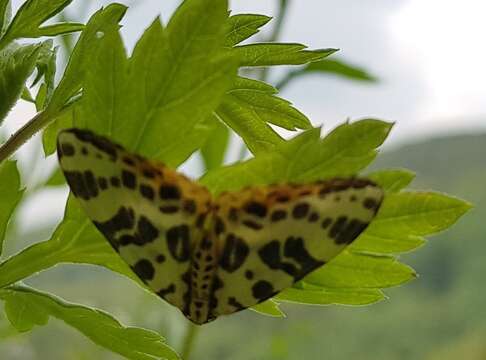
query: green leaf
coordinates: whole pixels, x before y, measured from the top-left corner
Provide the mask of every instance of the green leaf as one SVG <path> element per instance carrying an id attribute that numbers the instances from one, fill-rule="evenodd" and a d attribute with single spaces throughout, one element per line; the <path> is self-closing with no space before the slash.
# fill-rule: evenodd
<path id="1" fill-rule="evenodd" d="M 66 181 L 63 173 L 59 167 L 58 166 L 48 179 L 45 184 L 45 186 L 51 186 L 55 187 L 56 186 L 60 186 L 66 184 Z"/>
<path id="2" fill-rule="evenodd" d="M 306 50 L 306 45 L 290 43 L 288 44 L 278 43 L 260 43 L 258 44 L 253 44 L 237 46 L 233 48 L 233 52 L 237 55 L 240 60 L 240 66 L 263 66 L 286 65 L 298 65 L 320 60 L 338 51 L 337 49 Z"/>
<path id="3" fill-rule="evenodd" d="M 368 305 L 382 300 L 385 298 L 383 294 L 380 290 L 374 289 L 332 289 L 318 288 L 304 289 L 288 288 L 275 297 L 277 301 L 286 302 L 315 305 L 345 304 L 350 305 Z"/>
<path id="4" fill-rule="evenodd" d="M 356 251 L 384 254 L 397 254 L 411 251 L 420 247 L 426 243 L 424 237 L 407 234 L 394 235 L 382 234 L 374 234 L 372 231 L 368 230 L 359 237 L 359 241 L 355 241 L 350 247 Z"/>
<path id="5" fill-rule="evenodd" d="M 0 296 L 5 302 L 5 309 L 8 319 L 17 330 L 22 332 L 31 330 L 36 325 L 45 325 L 50 317 L 54 317 L 65 322 L 89 338 L 95 343 L 121 355 L 128 359 L 139 360 L 172 359 L 179 359 L 177 353 L 167 345 L 165 339 L 156 332 L 140 328 L 124 326 L 109 314 L 100 310 L 76 304 L 66 302 L 58 297 L 23 286 L 13 286 L 8 288 L 0 290 Z"/>
<path id="6" fill-rule="evenodd" d="M 47 269 L 60 263 L 76 263 L 100 265 L 131 278 L 140 284 L 137 278 L 129 268 L 114 251 L 109 244 L 84 214 L 75 200 L 69 199 L 64 218 L 55 231 L 50 240 L 34 244 L 0 264 L 0 287 L 4 287 L 26 278 L 34 274 Z"/>
<path id="7" fill-rule="evenodd" d="M 27 0 L 19 9 L 0 42 L 0 44 L 7 44 L 15 39 L 24 38 L 35 38 L 43 36 L 49 36 L 56 35 L 68 32 L 78 31 L 83 28 L 81 24 L 63 24 L 49 25 L 43 28 L 40 27 L 44 22 L 53 17 L 61 11 L 73 1 L 71 0 Z"/>
<path id="8" fill-rule="evenodd" d="M 55 24 L 46 26 L 39 28 L 39 35 L 42 36 L 56 36 L 74 32 L 78 32 L 83 30 L 84 28 L 84 24 L 80 23 L 61 23 L 59 24 Z"/>
<path id="9" fill-rule="evenodd" d="M 338 127 L 320 142 L 312 142 L 304 145 L 297 151 L 288 167 L 287 173 L 287 177 L 293 181 L 298 182 L 306 182 L 324 179 L 339 176 L 343 177 L 354 175 L 368 166 L 375 158 L 377 154 L 376 148 L 382 145 L 392 128 L 393 124 L 373 119 L 365 119 L 351 124 L 345 124 Z"/>
<path id="10" fill-rule="evenodd" d="M 7 317 L 13 327 L 20 332 L 26 332 L 31 330 L 35 326 L 43 326 L 47 324 L 50 316 L 45 311 L 40 304 L 34 301 L 28 301 L 22 293 L 18 293 L 3 289 L 0 292 L 0 298 L 6 300 L 4 309 L 6 317 Z"/>
<path id="11" fill-rule="evenodd" d="M 292 140 L 277 146 L 248 161 L 208 172 L 201 181 L 216 193 L 228 190 L 237 190 L 248 185 L 267 184 L 283 182 L 310 182 L 338 176 L 351 176 L 364 169 L 376 156 L 376 148 L 380 146 L 386 138 L 392 126 L 391 124 L 381 121 L 368 119 L 349 124 L 345 124 L 338 127 L 322 140 L 319 137 L 319 129 L 313 129 L 303 133 Z"/>
<path id="12" fill-rule="evenodd" d="M 282 127 L 289 130 L 304 129 L 309 129 L 311 125 L 307 117 L 297 110 L 287 101 L 275 96 L 276 89 L 265 83 L 255 80 L 238 77 L 233 86 L 227 93 L 222 102 L 216 111 L 217 116 L 242 137 L 249 149 L 254 154 L 264 153 L 271 150 L 276 146 L 283 143 L 283 139 L 267 124 L 270 123 Z"/>
<path id="13" fill-rule="evenodd" d="M 237 101 L 231 94 L 227 94 L 223 99 L 216 111 L 217 116 L 240 136 L 241 136 L 249 150 L 255 155 L 265 153 L 272 150 L 277 146 L 283 144 L 284 140 L 266 123 L 259 118 L 255 113 Z"/>
<path id="14" fill-rule="evenodd" d="M 4 161 L 0 166 L 0 244 L 0 255 L 2 252 L 4 239 L 7 226 L 14 210 L 15 210 L 23 195 L 24 190 L 20 188 L 20 176 L 15 161 Z"/>
<path id="15" fill-rule="evenodd" d="M 363 254 L 352 253 L 348 251 L 344 251 L 327 265 L 313 272 L 305 278 L 304 282 L 317 286 L 328 288 L 382 288 L 396 286 L 412 280 L 416 277 L 416 273 L 409 267 L 399 262 L 394 257 L 380 256 L 374 256 Z"/>
<path id="16" fill-rule="evenodd" d="M 49 103 L 45 111 L 50 114 L 57 114 L 65 105 L 70 99 L 80 91 L 85 74 L 85 72 L 88 68 L 87 64 L 92 62 L 95 55 L 96 46 L 94 46 L 99 37 L 103 35 L 105 30 L 110 28 L 119 22 L 126 12 L 126 7 L 119 4 L 112 4 L 94 14 L 90 19 L 74 48 L 63 76 L 59 84 L 55 90 Z"/>
<path id="17" fill-rule="evenodd" d="M 392 193 L 397 192 L 405 188 L 413 181 L 415 177 L 415 173 L 411 171 L 404 169 L 392 169 L 388 170 L 383 170 L 374 172 L 365 176 L 367 177 L 375 182 L 388 192 Z"/>
<path id="18" fill-rule="evenodd" d="M 205 144 L 201 148 L 201 153 L 204 163 L 206 170 L 214 169 L 219 167 L 223 164 L 226 151 L 229 141 L 229 135 L 230 137 L 229 129 L 217 119 L 212 120 L 215 124 L 214 128 L 207 138 L 208 139 Z"/>
<path id="19" fill-rule="evenodd" d="M 471 208 L 470 204 L 462 200 L 437 193 L 429 192 L 403 192 L 394 194 L 390 194 L 386 197 L 377 217 L 371 224 L 365 232 L 351 247 L 355 251 L 375 253 L 398 253 L 412 250 L 422 245 L 425 241 L 422 236 L 434 234 L 450 227 L 464 214 Z"/>
<path id="20" fill-rule="evenodd" d="M 10 0 L 0 0 L 0 38 L 2 37 L 6 30 L 11 19 L 11 5 Z"/>
<path id="21" fill-rule="evenodd" d="M 39 90 L 35 98 L 36 110 L 39 111 L 43 110 L 50 100 L 54 91 L 56 70 L 57 48 L 53 48 L 53 42 L 50 40 L 43 43 L 36 65 L 37 70 L 37 74 L 35 79 L 33 85 L 37 84 L 44 77 L 44 81 Z"/>
<path id="22" fill-rule="evenodd" d="M 147 89 L 144 99 L 135 99 L 135 106 L 130 106 L 132 118 L 126 121 L 126 127 L 132 129 L 124 135 L 130 137 L 131 148 L 153 158 L 159 159 L 174 166 L 179 165 L 195 150 L 191 147 L 181 155 L 180 140 L 194 128 L 197 124 L 206 120 L 218 105 L 222 97 L 234 80 L 236 72 L 236 62 L 225 54 L 220 54 L 223 37 L 224 26 L 227 16 L 226 1 L 193 0 L 184 2 L 170 21 L 166 33 L 157 22 L 146 33 L 136 48 L 132 60 L 132 85 L 136 94 L 138 90 Z M 143 79 L 150 80 L 150 85 L 144 83 Z M 147 58 L 153 59 L 151 63 L 147 64 Z M 154 43 L 160 46 L 154 47 Z M 138 123 L 133 119 L 139 119 Z"/>
<path id="23" fill-rule="evenodd" d="M 398 235 L 406 233 L 412 235 L 421 236 L 434 234 L 446 229 L 453 225 L 459 218 L 472 208 L 472 205 L 462 200 L 439 193 L 429 192 L 404 192 L 396 194 L 391 194 L 387 196 L 382 206 L 377 219 L 372 224 L 368 230 L 372 233 L 384 233 Z"/>
<path id="24" fill-rule="evenodd" d="M 118 113 L 121 111 L 120 103 L 125 100 L 122 97 L 124 91 L 128 91 L 128 87 L 126 83 L 128 80 L 126 75 L 128 63 L 123 43 L 118 30 L 119 26 L 116 22 L 112 22 L 104 27 L 102 36 L 91 39 L 90 44 L 90 51 L 92 55 L 91 59 L 86 59 L 86 69 L 84 74 L 83 87 L 83 97 L 74 121 L 74 125 L 78 127 L 87 127 L 112 137 L 115 126 L 117 126 L 117 119 L 123 115 Z M 98 59 L 104 59 L 104 61 L 98 61 Z M 131 97 L 136 94 L 130 93 Z"/>
<path id="25" fill-rule="evenodd" d="M 35 104 L 35 99 L 33 99 L 32 95 L 27 87 L 24 87 L 20 96 L 20 100 L 21 99 L 28 102 Z"/>
<path id="26" fill-rule="evenodd" d="M 63 129 L 68 128 L 73 126 L 73 120 L 74 114 L 77 110 L 77 106 L 75 105 L 68 108 L 60 114 L 45 128 L 43 132 L 42 137 L 43 148 L 45 156 L 53 154 L 56 150 L 56 146 L 57 136 L 59 132 Z"/>
<path id="27" fill-rule="evenodd" d="M 271 19 L 271 17 L 255 14 L 237 14 L 229 17 L 228 22 L 228 28 L 225 42 L 225 46 L 231 47 L 251 37 L 259 32 L 259 28 L 267 24 Z"/>
<path id="28" fill-rule="evenodd" d="M 227 1 L 190 0 L 184 2 L 175 13 L 166 30 L 161 24 L 159 19 L 155 20 L 136 45 L 133 55 L 127 63 L 121 41 L 116 33 L 107 32 L 103 38 L 99 39 L 98 55 L 92 58 L 92 64 L 86 78 L 86 97 L 83 101 L 80 120 L 88 126 L 119 141 L 129 149 L 159 160 L 175 167 L 184 161 L 205 142 L 213 127 L 211 115 L 226 91 L 234 81 L 237 63 L 227 51 L 223 52 L 224 29 L 227 18 Z M 103 65 L 98 61 L 100 57 L 108 59 Z M 100 102 L 104 112 L 100 112 Z"/>
<path id="29" fill-rule="evenodd" d="M 343 77 L 353 80 L 358 81 L 375 82 L 378 80 L 372 75 L 371 75 L 363 69 L 357 67 L 349 64 L 341 60 L 334 60 L 327 59 L 319 61 L 307 65 L 304 69 L 301 70 L 300 74 L 317 74 L 315 73 L 324 74 L 332 74 Z"/>
<path id="30" fill-rule="evenodd" d="M 285 313 L 280 309 L 279 305 L 275 300 L 271 299 L 267 300 L 250 308 L 251 311 L 252 310 L 263 315 L 265 315 L 273 317 L 278 317 L 282 318 L 286 317 Z"/>
<path id="31" fill-rule="evenodd" d="M 0 124 L 17 101 L 21 95 L 28 77 L 32 74 L 42 45 L 41 44 L 20 46 L 13 44 L 0 52 Z"/>
<path id="32" fill-rule="evenodd" d="M 308 118 L 298 110 L 291 106 L 291 103 L 274 95 L 277 90 L 268 88 L 263 91 L 264 85 L 259 84 L 265 84 L 258 81 L 239 77 L 232 88 L 226 95 L 230 96 L 232 101 L 236 103 L 243 109 L 250 113 L 254 114 L 255 118 L 259 119 L 264 122 L 270 123 L 283 128 L 293 131 L 297 129 L 307 129 L 311 128 L 311 124 Z"/>

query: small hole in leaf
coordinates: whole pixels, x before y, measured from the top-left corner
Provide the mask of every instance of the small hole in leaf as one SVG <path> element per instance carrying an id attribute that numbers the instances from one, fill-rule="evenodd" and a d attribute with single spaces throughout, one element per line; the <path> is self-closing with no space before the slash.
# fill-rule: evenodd
<path id="1" fill-rule="evenodd" d="M 97 31 L 99 32 L 96 32 L 96 37 L 99 39 L 103 38 L 105 34 L 105 33 L 101 31 Z"/>

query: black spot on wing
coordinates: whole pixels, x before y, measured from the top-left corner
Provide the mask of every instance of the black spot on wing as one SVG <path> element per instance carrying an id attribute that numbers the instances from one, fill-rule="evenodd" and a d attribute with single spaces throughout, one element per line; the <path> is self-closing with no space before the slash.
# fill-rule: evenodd
<path id="1" fill-rule="evenodd" d="M 363 202 L 363 206 L 367 209 L 372 210 L 376 210 L 379 206 L 379 204 L 375 199 L 371 198 L 366 198 Z"/>
<path id="2" fill-rule="evenodd" d="M 88 170 L 84 172 L 84 179 L 89 195 L 90 199 L 98 196 L 98 187 L 97 182 L 92 172 Z"/>
<path id="3" fill-rule="evenodd" d="M 167 230 L 166 235 L 169 250 L 172 256 L 176 261 L 183 262 L 190 260 L 190 231 L 188 225 L 178 225 L 180 226 L 175 226 Z"/>
<path id="4" fill-rule="evenodd" d="M 69 185 L 71 190 L 75 196 L 85 200 L 89 200 L 90 199 L 98 196 L 99 192 L 98 188 L 98 184 L 92 172 L 88 170 L 83 172 L 75 171 L 64 171 L 65 178 Z"/>
<path id="5" fill-rule="evenodd" d="M 162 289 L 158 291 L 157 290 L 157 295 L 158 295 L 163 298 L 168 295 L 171 294 L 175 293 L 176 289 L 176 287 L 174 283 L 172 283 L 166 288 Z"/>
<path id="6" fill-rule="evenodd" d="M 106 190 L 108 187 L 108 183 L 107 179 L 103 177 L 99 177 L 98 180 L 98 184 L 101 190 Z"/>
<path id="7" fill-rule="evenodd" d="M 122 182 L 125 187 L 129 189 L 135 189 L 136 185 L 136 177 L 134 173 L 130 171 L 126 170 L 123 170 L 122 173 Z"/>
<path id="8" fill-rule="evenodd" d="M 215 231 L 216 235 L 218 235 L 222 234 L 225 230 L 225 225 L 223 221 L 220 217 L 216 217 L 215 222 Z"/>
<path id="9" fill-rule="evenodd" d="M 327 229 L 332 223 L 332 219 L 328 217 L 326 218 L 322 221 L 321 226 L 323 229 Z"/>
<path id="10" fill-rule="evenodd" d="M 143 197 L 150 200 L 153 200 L 155 196 L 155 193 L 152 187 L 151 186 L 142 184 L 141 186 L 140 184 L 140 192 Z"/>
<path id="11" fill-rule="evenodd" d="M 267 265 L 271 269 L 279 269 L 283 271 L 294 278 L 294 281 L 298 281 L 308 273 L 318 267 L 322 266 L 324 262 L 313 258 L 306 250 L 303 239 L 290 236 L 285 242 L 282 255 L 281 244 L 277 239 L 272 241 L 260 248 L 258 252 L 259 256 L 263 263 Z"/>
<path id="12" fill-rule="evenodd" d="M 246 307 L 239 302 L 237 301 L 235 297 L 229 297 L 228 300 L 228 305 L 229 305 L 235 308 L 237 311 L 245 309 Z"/>
<path id="13" fill-rule="evenodd" d="M 148 169 L 144 169 L 142 173 L 143 173 L 143 175 L 147 178 L 152 179 L 156 177 L 156 172 L 154 170 Z"/>
<path id="14" fill-rule="evenodd" d="M 245 226 L 254 230 L 261 230 L 263 227 L 264 226 L 254 221 L 250 220 L 245 220 L 241 223 Z"/>
<path id="15" fill-rule="evenodd" d="M 102 152 L 103 152 L 109 155 L 112 161 L 117 160 L 118 150 L 123 149 L 122 147 L 112 142 L 108 139 L 104 137 L 99 136 L 88 130 L 85 130 L 73 128 L 65 131 L 71 133 L 75 135 L 77 139 L 83 142 L 88 143 L 92 145 Z"/>
<path id="16" fill-rule="evenodd" d="M 131 244 L 135 244 L 137 241 L 137 240 L 134 235 L 126 234 L 124 235 L 122 235 L 118 240 L 120 246 L 126 246 Z"/>
<path id="17" fill-rule="evenodd" d="M 209 237 L 207 235 L 202 239 L 201 244 L 201 249 L 205 250 L 209 250 L 212 246 L 213 244 Z"/>
<path id="18" fill-rule="evenodd" d="M 178 200 L 181 196 L 180 191 L 178 187 L 174 185 L 170 185 L 164 184 L 162 186 L 161 184 L 159 191 L 159 195 L 162 200 Z"/>
<path id="19" fill-rule="evenodd" d="M 89 200 L 90 194 L 84 179 L 83 173 L 76 171 L 64 171 L 64 175 L 68 184 L 69 184 L 71 190 L 73 194 L 77 197 L 85 200 Z"/>
<path id="20" fill-rule="evenodd" d="M 347 221 L 347 217 L 345 216 L 342 216 L 338 217 L 332 226 L 329 231 L 329 236 L 334 239 L 338 238 L 337 237 L 346 226 Z"/>
<path id="21" fill-rule="evenodd" d="M 181 279 L 186 285 L 186 292 L 182 295 L 183 301 L 182 312 L 188 316 L 190 316 L 190 306 L 192 299 L 191 277 L 191 269 L 188 269 L 185 273 L 181 275 Z"/>
<path id="22" fill-rule="evenodd" d="M 149 260 L 145 259 L 142 259 L 137 262 L 132 268 L 135 273 L 144 281 L 152 280 L 155 274 L 155 270 L 152 264 Z"/>
<path id="23" fill-rule="evenodd" d="M 293 217 L 296 219 L 301 219 L 306 217 L 308 213 L 310 208 L 309 204 L 305 203 L 298 203 L 294 208 L 292 212 Z"/>
<path id="24" fill-rule="evenodd" d="M 275 200 L 276 202 L 283 203 L 289 202 L 292 199 L 289 196 L 285 195 L 282 195 L 278 196 Z"/>
<path id="25" fill-rule="evenodd" d="M 267 212 L 267 207 L 263 204 L 258 202 L 252 201 L 246 204 L 244 208 L 247 213 L 258 217 L 263 218 L 266 216 Z"/>
<path id="26" fill-rule="evenodd" d="M 337 235 L 335 239 L 335 243 L 339 245 L 344 244 L 350 244 L 367 228 L 368 224 L 357 219 L 353 219 L 346 224 Z"/>
<path id="27" fill-rule="evenodd" d="M 186 213 L 191 214 L 191 215 L 195 213 L 197 208 L 196 203 L 193 199 L 187 199 L 189 200 L 185 200 L 183 204 L 183 209 Z"/>
<path id="28" fill-rule="evenodd" d="M 311 256 L 305 247 L 303 239 L 299 237 L 289 237 L 286 241 L 284 247 L 284 255 L 285 257 L 293 260 L 300 265 L 300 268 L 295 276 L 294 275 L 296 281 L 301 279 L 307 274 L 312 271 L 325 264 L 325 262 L 316 259 Z"/>
<path id="29" fill-rule="evenodd" d="M 209 308 L 210 310 L 215 309 L 218 305 L 218 300 L 215 294 L 217 290 L 223 288 L 224 284 L 221 279 L 217 276 L 214 276 L 212 281 L 210 294 L 209 301 Z"/>
<path id="30" fill-rule="evenodd" d="M 272 222 L 276 222 L 281 221 L 287 218 L 287 212 L 284 210 L 276 210 L 272 213 L 271 218 L 271 220 Z"/>
<path id="31" fill-rule="evenodd" d="M 319 219 L 319 214 L 317 212 L 313 212 L 313 214 L 312 212 L 308 219 L 309 222 L 314 223 L 312 222 L 317 222 Z"/>
<path id="32" fill-rule="evenodd" d="M 114 187 L 120 187 L 120 179 L 116 177 L 111 177 L 110 180 L 111 185 Z"/>
<path id="33" fill-rule="evenodd" d="M 131 208 L 123 207 L 122 205 L 114 216 L 110 219 L 104 222 L 93 221 L 94 225 L 99 229 L 112 244 L 115 248 L 119 245 L 115 243 L 114 237 L 117 232 L 121 230 L 128 230 L 133 228 L 135 224 L 135 216 L 133 211 Z"/>
<path id="34" fill-rule="evenodd" d="M 221 267 L 228 272 L 233 272 L 240 268 L 246 259 L 248 255 L 250 250 L 248 246 L 243 239 L 237 237 L 233 234 L 229 234 L 226 238 L 221 257 L 219 262 Z"/>
<path id="35" fill-rule="evenodd" d="M 160 206 L 159 208 L 160 212 L 164 213 L 165 214 L 173 214 L 178 212 L 179 211 L 179 207 L 174 205 L 167 205 L 165 206 Z"/>
<path id="36" fill-rule="evenodd" d="M 128 156 L 124 156 L 123 158 L 123 162 L 128 165 L 133 167 L 134 165 L 135 167 L 135 163 L 134 159 L 133 159 Z"/>
<path id="37" fill-rule="evenodd" d="M 196 222 L 196 226 L 199 228 L 203 228 L 205 222 L 206 216 L 206 214 L 201 214 L 197 217 Z"/>
<path id="38" fill-rule="evenodd" d="M 75 149 L 73 145 L 69 143 L 65 142 L 62 142 L 58 147 L 58 152 L 60 149 L 60 155 L 64 156 L 68 156 L 68 157 L 76 155 L 75 154 Z"/>
<path id="39" fill-rule="evenodd" d="M 263 301 L 267 299 L 275 294 L 274 288 L 270 282 L 264 280 L 260 280 L 253 285 L 252 289 L 252 293 L 255 299 L 259 300 L 259 302 Z"/>
<path id="40" fill-rule="evenodd" d="M 152 242 L 159 236 L 159 232 L 157 228 L 152 224 L 149 219 L 142 215 L 138 221 L 138 223 L 137 228 L 139 237 L 139 241 L 138 245 L 144 245 L 148 243 Z"/>
<path id="41" fill-rule="evenodd" d="M 238 219 L 238 210 L 235 208 L 233 207 L 229 209 L 228 215 L 228 219 L 233 222 L 236 222 Z"/>

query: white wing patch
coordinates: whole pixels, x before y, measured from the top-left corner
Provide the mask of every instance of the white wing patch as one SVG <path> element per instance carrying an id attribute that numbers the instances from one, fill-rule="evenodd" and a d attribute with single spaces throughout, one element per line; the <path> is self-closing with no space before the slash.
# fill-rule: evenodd
<path id="1" fill-rule="evenodd" d="M 58 154 L 61 167 L 72 192 L 79 200 L 87 215 L 132 269 L 153 291 L 178 308 L 194 323 L 203 324 L 221 315 L 234 313 L 268 299 L 328 262 L 361 234 L 376 215 L 383 199 L 383 191 L 373 183 L 365 179 L 339 179 L 303 185 L 277 185 L 248 188 L 237 192 L 225 193 L 213 200 L 206 188 L 165 166 L 128 152 L 118 145 L 87 130 L 72 129 L 61 132 L 58 138 Z"/>

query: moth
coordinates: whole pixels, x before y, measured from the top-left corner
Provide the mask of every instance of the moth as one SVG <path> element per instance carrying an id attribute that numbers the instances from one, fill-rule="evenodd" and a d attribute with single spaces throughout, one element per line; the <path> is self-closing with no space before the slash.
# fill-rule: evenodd
<path id="1" fill-rule="evenodd" d="M 231 314 L 265 301 L 327 263 L 358 237 L 375 217 L 384 197 L 383 190 L 372 181 L 362 178 L 338 178 L 306 184 L 282 184 L 263 186 L 251 186 L 238 191 L 226 192 L 213 196 L 207 188 L 159 162 L 150 160 L 126 150 L 121 146 L 88 130 L 74 128 L 60 132 L 57 141 L 58 156 L 61 168 L 72 192 L 92 222 L 140 279 L 159 296 L 182 311 L 188 319 L 197 324 L 204 324 L 222 315 Z"/>

